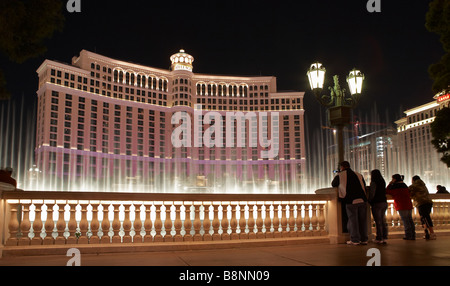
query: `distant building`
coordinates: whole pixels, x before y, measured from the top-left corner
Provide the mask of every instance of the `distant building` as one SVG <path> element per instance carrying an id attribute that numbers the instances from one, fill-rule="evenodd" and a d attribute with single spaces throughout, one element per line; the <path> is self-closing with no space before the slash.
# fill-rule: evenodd
<path id="1" fill-rule="evenodd" d="M 193 57 L 182 50 L 170 57 L 171 65 L 170 70 L 155 68 L 109 58 L 83 49 L 79 56 L 72 59 L 72 65 L 46 59 L 37 70 L 39 78 L 36 146 L 35 150 L 36 164 L 49 187 L 64 188 L 101 188 L 118 186 L 126 184 L 159 191 L 190 186 L 240 186 L 252 185 L 258 187 L 262 184 L 289 187 L 300 185 L 305 166 L 303 92 L 277 92 L 275 76 L 233 76 L 193 73 Z M 182 119 L 200 120 L 203 124 L 190 132 L 194 138 L 196 130 L 201 134 L 208 133 L 213 141 L 217 140 L 215 146 L 173 146 L 172 137 L 181 120 L 173 122 L 173 114 L 182 114 Z M 254 115 L 257 121 L 245 120 L 239 131 L 237 120 L 234 125 L 233 147 L 225 147 L 224 131 L 209 129 L 218 126 L 219 121 L 225 126 L 225 122 L 214 117 L 208 125 L 205 114 L 212 112 L 225 118 L 228 112 Z M 277 148 L 276 156 L 266 157 L 260 155 L 271 148 Z M 238 137 L 244 130 L 246 145 L 239 146 Z M 252 135 L 258 139 L 256 146 L 250 146 L 249 141 Z M 260 135 L 270 141 L 272 146 L 262 144 Z M 272 122 L 275 113 L 280 116 Z M 270 127 L 265 131 L 261 124 Z M 224 145 L 220 147 L 219 140 L 223 140 Z"/>
<path id="2" fill-rule="evenodd" d="M 430 125 L 434 120 L 437 112 L 441 109 L 450 105 L 450 93 L 445 92 L 435 96 L 435 101 L 424 104 L 405 111 L 406 116 L 396 121 L 397 126 L 398 138 L 399 155 L 398 159 L 399 169 L 398 173 L 405 175 L 405 182 L 410 183 L 412 176 L 419 175 L 427 184 L 432 186 L 430 192 L 434 193 L 436 185 L 445 185 L 450 183 L 450 171 L 444 163 L 440 161 L 441 154 L 439 154 L 431 143 L 432 137 Z"/>

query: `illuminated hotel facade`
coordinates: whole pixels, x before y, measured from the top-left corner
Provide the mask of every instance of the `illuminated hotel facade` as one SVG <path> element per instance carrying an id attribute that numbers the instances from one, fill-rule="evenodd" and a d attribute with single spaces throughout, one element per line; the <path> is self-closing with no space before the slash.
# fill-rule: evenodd
<path id="1" fill-rule="evenodd" d="M 193 73 L 193 57 L 182 50 L 170 57 L 171 65 L 170 70 L 155 68 L 109 58 L 83 49 L 79 56 L 72 59 L 72 65 L 46 59 L 37 70 L 39 78 L 36 144 L 35 152 L 36 164 L 42 173 L 43 179 L 59 188 L 73 184 L 77 188 L 97 186 L 101 188 L 127 184 L 157 190 L 190 186 L 227 188 L 234 186 L 259 188 L 263 185 L 278 188 L 300 187 L 305 171 L 305 158 L 303 92 L 277 92 L 275 76 L 226 76 Z M 217 141 L 222 137 L 223 145 L 217 143 L 213 146 L 174 146 L 172 136 L 182 121 L 172 121 L 174 114 L 185 114 L 193 123 L 200 119 L 201 124 L 196 130 L 202 135 L 208 133 L 210 138 Z M 240 126 L 237 120 L 233 122 L 234 132 L 232 138 L 217 128 L 220 118 L 216 117 L 207 124 L 206 116 L 209 112 L 224 117 L 228 114 L 252 115 L 258 121 L 246 120 Z M 271 146 L 260 144 L 249 144 L 252 136 L 270 139 Z M 277 151 L 273 157 L 261 156 L 262 152 L 275 147 Z M 249 136 L 239 139 L 239 131 Z M 235 144 L 224 144 L 227 139 Z M 195 136 L 192 123 L 191 134 Z M 238 144 L 240 139 L 245 144 Z"/>
<path id="2" fill-rule="evenodd" d="M 434 193 L 436 185 L 446 185 L 450 184 L 450 170 L 444 163 L 440 161 L 442 154 L 438 153 L 432 144 L 431 124 L 434 120 L 437 112 L 444 107 L 450 107 L 450 92 L 446 91 L 434 96 L 434 101 L 415 107 L 405 111 L 406 116 L 396 121 L 397 128 L 398 152 L 398 158 L 397 160 L 398 168 L 405 176 L 405 181 L 409 184 L 413 175 L 419 175 L 429 186 L 430 193 Z"/>

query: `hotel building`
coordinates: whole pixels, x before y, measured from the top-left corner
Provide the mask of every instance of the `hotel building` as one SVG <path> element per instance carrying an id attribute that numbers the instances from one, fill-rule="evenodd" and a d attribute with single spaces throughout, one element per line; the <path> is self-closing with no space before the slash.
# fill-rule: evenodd
<path id="1" fill-rule="evenodd" d="M 258 188 L 263 185 L 284 188 L 298 187 L 301 183 L 305 165 L 303 92 L 278 92 L 274 76 L 230 76 L 193 73 L 194 58 L 182 50 L 170 57 L 171 65 L 170 71 L 114 59 L 82 49 L 78 57 L 73 57 L 71 65 L 46 59 L 37 70 L 39 78 L 36 144 L 35 152 L 36 164 L 49 184 L 59 188 L 111 188 L 126 184 L 149 190 L 176 189 L 194 186 L 223 188 L 252 186 Z M 223 146 L 217 142 L 214 146 L 194 145 L 174 146 L 172 136 L 183 121 L 172 121 L 175 114 L 182 114 L 182 119 L 203 123 L 199 126 L 192 124 L 190 134 L 195 137 L 194 126 L 201 135 L 208 133 L 210 138 L 217 141 L 222 138 Z M 228 113 L 254 116 L 258 121 L 246 120 L 241 125 L 237 120 L 232 123 L 234 132 L 232 137 L 217 128 L 220 120 L 225 127 L 225 120 L 215 116 L 209 125 L 205 115 L 212 112 L 225 118 Z M 258 140 L 257 144 L 249 144 L 252 136 L 266 138 L 272 142 L 269 147 Z M 260 155 L 271 148 L 278 149 L 274 156 L 266 158 Z M 249 135 L 239 139 L 239 134 Z"/>
<path id="2" fill-rule="evenodd" d="M 408 185 L 413 175 L 419 175 L 429 187 L 430 192 L 434 194 L 436 185 L 448 185 L 450 182 L 450 170 L 444 163 L 440 161 L 441 154 L 437 152 L 431 142 L 432 137 L 430 124 L 434 121 L 436 114 L 440 109 L 450 106 L 450 94 L 447 92 L 435 96 L 433 101 L 410 109 L 405 111 L 406 116 L 396 121 L 397 127 L 399 155 L 397 160 L 398 164 L 398 173 L 405 175 L 405 180 Z"/>

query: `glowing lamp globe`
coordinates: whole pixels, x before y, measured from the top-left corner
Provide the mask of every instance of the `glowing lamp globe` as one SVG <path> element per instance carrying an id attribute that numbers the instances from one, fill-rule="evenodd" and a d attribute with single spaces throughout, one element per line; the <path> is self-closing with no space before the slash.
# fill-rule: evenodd
<path id="1" fill-rule="evenodd" d="M 322 89 L 324 84 L 325 74 L 326 70 L 325 69 L 321 63 L 316 62 L 312 64 L 307 73 L 310 85 L 312 90 L 318 89 Z"/>
<path id="2" fill-rule="evenodd" d="M 347 78 L 347 83 L 348 83 L 351 95 L 357 95 L 361 94 L 362 90 L 362 85 L 364 80 L 364 76 L 359 70 L 353 69 L 349 74 Z"/>

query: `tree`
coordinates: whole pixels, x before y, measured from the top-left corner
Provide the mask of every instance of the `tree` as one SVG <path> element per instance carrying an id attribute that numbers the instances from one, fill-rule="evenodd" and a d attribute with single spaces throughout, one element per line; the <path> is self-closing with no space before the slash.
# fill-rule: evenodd
<path id="1" fill-rule="evenodd" d="M 426 15 L 426 23 L 425 25 L 428 31 L 438 34 L 445 53 L 438 63 L 430 65 L 429 70 L 429 76 L 434 80 L 432 89 L 435 94 L 440 92 L 445 89 L 447 89 L 450 84 L 450 0 L 434 0 L 429 5 L 429 10 Z"/>
<path id="2" fill-rule="evenodd" d="M 443 162 L 450 168 L 450 107 L 445 107 L 436 113 L 435 120 L 431 123 L 430 128 L 431 126 L 431 132 L 434 139 L 431 141 L 435 148 L 439 153 L 443 153 L 441 160 Z"/>
<path id="3" fill-rule="evenodd" d="M 31 58 L 39 56 L 45 53 L 47 49 L 44 42 L 46 39 L 51 38 L 56 31 L 62 31 L 64 24 L 63 5 L 63 1 L 57 0 L 0 0 L 0 51 L 11 61 L 20 64 Z M 0 99 L 9 99 L 9 93 L 6 88 L 6 83 L 5 76 L 0 70 Z"/>

